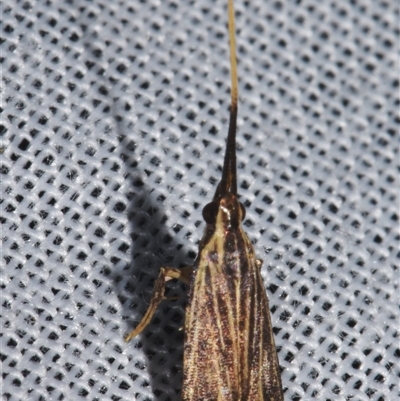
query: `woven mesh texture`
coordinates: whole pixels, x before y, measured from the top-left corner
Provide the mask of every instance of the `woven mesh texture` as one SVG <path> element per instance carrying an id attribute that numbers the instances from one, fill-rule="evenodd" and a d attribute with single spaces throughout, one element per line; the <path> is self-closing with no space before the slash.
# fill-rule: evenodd
<path id="1" fill-rule="evenodd" d="M 143 316 L 160 266 L 182 266 L 193 262 L 204 225 L 200 210 L 211 198 L 219 178 L 227 129 L 230 84 L 225 0 L 114 0 L 3 0 L 1 155 L 1 214 L 2 226 L 1 273 L 1 320 L 2 400 L 179 400 L 182 376 L 183 326 L 186 287 L 179 282 L 168 282 L 168 296 L 180 298 L 163 303 L 147 331 L 127 345 L 122 338 Z M 245 227 L 264 263 L 262 272 L 270 302 L 286 400 L 396 400 L 399 396 L 399 187 L 398 164 L 399 121 L 398 4 L 395 0 L 316 0 L 294 1 L 236 0 L 240 94 L 238 132 L 238 169 L 241 200 L 247 207 Z"/>

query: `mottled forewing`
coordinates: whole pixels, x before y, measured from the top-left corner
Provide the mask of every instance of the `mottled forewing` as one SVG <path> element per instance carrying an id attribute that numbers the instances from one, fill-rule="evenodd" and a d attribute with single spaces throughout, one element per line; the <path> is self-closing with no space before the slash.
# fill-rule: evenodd
<path id="1" fill-rule="evenodd" d="M 218 400 L 225 401 L 283 401 L 280 373 L 274 342 L 269 309 L 259 265 L 256 260 L 252 245 L 244 232 L 240 229 L 222 236 L 214 235 L 200 251 L 198 262 L 198 268 L 194 273 L 186 314 L 185 327 L 184 372 L 182 395 L 182 401 Z"/>

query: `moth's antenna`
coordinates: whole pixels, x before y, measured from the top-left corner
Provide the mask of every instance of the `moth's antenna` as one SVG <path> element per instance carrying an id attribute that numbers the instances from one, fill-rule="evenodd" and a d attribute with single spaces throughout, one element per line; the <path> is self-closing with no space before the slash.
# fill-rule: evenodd
<path id="1" fill-rule="evenodd" d="M 238 101 L 238 85 L 237 66 L 236 55 L 235 32 L 235 18 L 234 13 L 233 0 L 228 0 L 228 23 L 229 33 L 230 55 L 231 77 L 231 95 L 230 118 L 227 142 L 222 177 L 217 189 L 214 199 L 221 197 L 228 193 L 231 193 L 237 195 L 236 160 L 236 131 L 237 123 Z"/>

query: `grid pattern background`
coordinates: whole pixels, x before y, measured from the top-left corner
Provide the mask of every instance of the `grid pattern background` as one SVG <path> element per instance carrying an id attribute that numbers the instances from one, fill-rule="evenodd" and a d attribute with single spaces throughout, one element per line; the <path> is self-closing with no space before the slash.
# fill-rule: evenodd
<path id="1" fill-rule="evenodd" d="M 204 225 L 200 211 L 212 196 L 219 178 L 228 120 L 230 82 L 225 0 L 3 0 L 2 8 L 1 221 L 1 391 L 3 400 L 179 400 L 182 375 L 183 327 L 186 287 L 178 282 L 168 283 L 168 295 L 180 299 L 163 303 L 147 331 L 127 345 L 122 338 L 140 320 L 150 300 L 152 285 L 161 265 L 182 266 L 193 262 Z M 236 0 L 240 92 L 238 138 L 238 169 L 241 200 L 247 208 L 245 227 L 264 263 L 263 272 L 275 329 L 286 400 L 359 400 L 392 401 L 399 398 L 399 156 L 399 4 L 394 0 L 312 0 L 296 1 Z"/>

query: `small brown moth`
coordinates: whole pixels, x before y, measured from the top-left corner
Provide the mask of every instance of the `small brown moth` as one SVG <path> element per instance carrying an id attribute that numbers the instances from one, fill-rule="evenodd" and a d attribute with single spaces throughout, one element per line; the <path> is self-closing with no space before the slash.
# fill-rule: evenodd
<path id="1" fill-rule="evenodd" d="M 138 326 L 124 340 L 129 341 L 143 331 L 150 321 L 160 303 L 164 299 L 165 282 L 173 279 L 179 279 L 190 285 L 189 300 L 186 309 L 182 401 L 283 401 L 283 396 L 279 365 L 273 335 L 268 302 L 260 272 L 262 261 L 256 258 L 253 246 L 241 226 L 245 213 L 244 206 L 238 201 L 236 171 L 236 132 L 238 89 L 234 27 L 234 13 L 232 0 L 228 0 L 228 20 L 230 44 L 231 80 L 231 104 L 229 128 L 222 177 L 211 203 L 207 204 L 203 210 L 203 217 L 206 223 L 205 231 L 199 246 L 198 256 L 193 267 L 178 269 L 168 267 L 162 268 L 156 281 L 149 308 Z"/>

